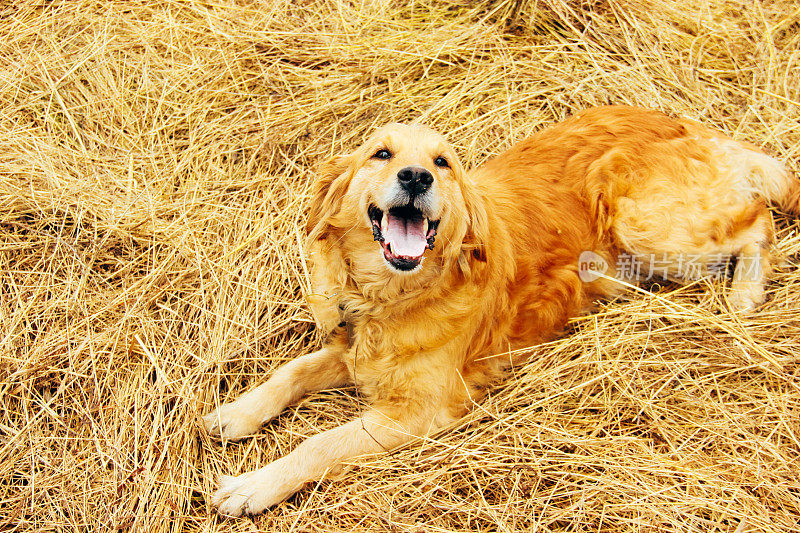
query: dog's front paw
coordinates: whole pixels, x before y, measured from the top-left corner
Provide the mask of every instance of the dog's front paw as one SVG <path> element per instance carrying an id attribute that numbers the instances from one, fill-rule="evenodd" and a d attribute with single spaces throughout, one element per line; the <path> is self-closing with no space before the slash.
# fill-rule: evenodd
<path id="1" fill-rule="evenodd" d="M 233 517 L 257 514 L 269 507 L 279 503 L 287 498 L 302 485 L 287 483 L 285 472 L 281 472 L 278 462 L 274 462 L 263 468 L 237 476 L 223 476 L 220 481 L 220 487 L 211 498 L 211 504 L 221 515 Z"/>
<path id="2" fill-rule="evenodd" d="M 261 417 L 241 401 L 239 400 L 226 404 L 202 417 L 203 424 L 210 435 L 215 438 L 225 438 L 233 440 L 238 440 L 248 435 L 253 434 L 258 431 L 262 423 Z"/>

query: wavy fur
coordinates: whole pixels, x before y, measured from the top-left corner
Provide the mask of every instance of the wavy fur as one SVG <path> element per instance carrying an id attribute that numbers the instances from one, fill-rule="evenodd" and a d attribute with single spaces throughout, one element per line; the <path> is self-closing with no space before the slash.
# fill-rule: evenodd
<path id="1" fill-rule="evenodd" d="M 589 250 L 609 263 L 608 277 L 619 254 L 660 254 L 677 262 L 666 269 L 675 274 L 680 253 L 709 257 L 718 253 L 740 255 L 737 272 L 754 269 L 755 277 L 734 276 L 729 299 L 734 309 L 751 310 L 762 301 L 773 229 L 766 200 L 797 210 L 799 185 L 778 162 L 753 147 L 689 121 L 670 118 L 660 112 L 627 107 L 589 109 L 518 144 L 476 170 L 466 174 L 452 149 L 439 134 L 420 126 L 390 125 L 377 131 L 359 149 L 324 166 L 315 187 L 308 227 L 315 289 L 326 296 L 314 305 L 315 316 L 330 335 L 323 349 L 290 362 L 264 384 L 204 419 L 211 433 L 236 439 L 252 432 L 308 390 L 355 383 L 373 407 L 361 419 L 304 441 L 294 452 L 256 471 L 225 480 L 212 501 L 225 514 L 256 513 L 280 500 L 353 455 L 378 452 L 447 425 L 462 416 L 509 363 L 508 352 L 560 335 L 570 318 L 588 310 L 596 299 L 613 295 L 621 286 L 607 277 L 583 282 L 579 270 L 580 254 Z M 379 245 L 372 240 L 367 208 L 395 182 L 398 167 L 412 163 L 433 169 L 441 218 L 436 248 L 427 253 L 421 267 L 410 275 L 394 272 L 383 262 Z M 392 151 L 393 159 L 385 163 L 369 157 L 382 147 Z M 448 159 L 450 168 L 434 168 L 431 162 L 440 155 Z"/>

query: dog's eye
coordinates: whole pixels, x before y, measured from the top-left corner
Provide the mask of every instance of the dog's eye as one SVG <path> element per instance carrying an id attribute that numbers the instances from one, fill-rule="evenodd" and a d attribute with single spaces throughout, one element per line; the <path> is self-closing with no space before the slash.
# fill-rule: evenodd
<path id="1" fill-rule="evenodd" d="M 434 164 L 439 167 L 449 167 L 449 165 L 448 161 L 444 158 L 440 156 L 434 160 Z"/>
<path id="2" fill-rule="evenodd" d="M 391 152 L 385 149 L 380 149 L 371 157 L 379 159 L 386 160 L 390 159 L 392 156 Z"/>

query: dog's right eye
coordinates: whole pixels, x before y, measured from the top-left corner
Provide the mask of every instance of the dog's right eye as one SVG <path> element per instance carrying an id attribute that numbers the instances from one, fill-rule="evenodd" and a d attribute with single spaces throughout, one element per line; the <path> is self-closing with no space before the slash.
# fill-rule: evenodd
<path id="1" fill-rule="evenodd" d="M 380 149 L 371 157 L 379 159 L 386 160 L 390 159 L 392 156 L 391 152 L 385 149 Z"/>

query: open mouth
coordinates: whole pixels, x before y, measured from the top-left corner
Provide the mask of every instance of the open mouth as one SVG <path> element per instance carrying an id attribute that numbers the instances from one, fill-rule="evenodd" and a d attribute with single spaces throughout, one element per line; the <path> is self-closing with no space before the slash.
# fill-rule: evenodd
<path id="1" fill-rule="evenodd" d="M 421 263 L 425 249 L 433 249 L 439 220 L 433 221 L 425 217 L 420 209 L 409 204 L 390 208 L 385 212 L 372 204 L 369 208 L 368 213 L 371 221 L 374 240 L 379 241 L 383 250 L 384 257 L 391 266 L 401 271 L 411 271 Z"/>

